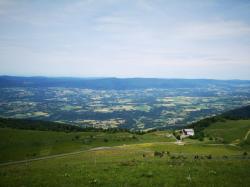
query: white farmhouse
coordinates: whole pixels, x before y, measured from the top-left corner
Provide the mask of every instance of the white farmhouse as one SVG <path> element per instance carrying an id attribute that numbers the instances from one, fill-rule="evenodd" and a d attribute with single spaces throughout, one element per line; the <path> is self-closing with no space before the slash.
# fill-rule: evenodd
<path id="1" fill-rule="evenodd" d="M 190 136 L 194 136 L 194 129 L 183 129 L 182 132 L 183 136 L 186 137 Z"/>

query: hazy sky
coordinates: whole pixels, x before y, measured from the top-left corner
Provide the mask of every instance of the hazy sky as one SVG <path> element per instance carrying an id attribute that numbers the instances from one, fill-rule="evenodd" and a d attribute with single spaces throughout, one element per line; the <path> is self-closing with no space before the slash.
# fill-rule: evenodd
<path id="1" fill-rule="evenodd" d="M 0 74 L 19 75 L 69 76 L 86 77 L 94 76 L 139 77 L 191 78 L 246 79 L 250 79 L 250 0 L 244 0 L 109 0 L 15 0 L 0 0 Z"/>

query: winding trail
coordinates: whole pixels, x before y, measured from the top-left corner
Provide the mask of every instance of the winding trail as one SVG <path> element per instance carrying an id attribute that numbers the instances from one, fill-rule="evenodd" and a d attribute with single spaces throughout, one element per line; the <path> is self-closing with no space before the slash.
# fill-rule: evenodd
<path id="1" fill-rule="evenodd" d="M 113 149 L 117 149 L 119 147 L 95 147 L 97 148 L 93 148 L 86 150 L 79 151 L 68 153 L 59 154 L 47 156 L 37 158 L 22 160 L 17 161 L 13 161 L 2 163 L 0 163 L 0 167 L 3 166 L 13 165 L 17 164 L 21 164 L 30 162 L 43 160 L 56 158 L 61 157 L 69 156 L 72 155 L 76 155 L 81 153 L 94 151 L 101 150 Z"/>
<path id="2" fill-rule="evenodd" d="M 50 159 L 61 157 L 63 157 L 80 154 L 82 153 L 104 150 L 123 149 L 129 146 L 134 145 L 138 146 L 139 145 L 148 144 L 146 143 L 140 143 L 138 144 L 129 144 L 116 146 L 108 147 L 97 147 L 86 150 L 77 151 L 75 152 L 65 153 L 53 155 L 36 158 L 23 160 L 6 162 L 4 163 L 0 163 L 0 167 L 2 166 L 6 166 L 19 164 L 23 164 L 35 161 L 45 160 Z M 152 142 L 155 144 L 168 144 L 183 145 L 187 144 L 188 145 L 195 144 L 199 144 L 201 143 L 197 143 L 183 142 L 178 141 L 176 142 Z M 232 146 L 237 146 L 233 144 L 204 144 L 202 145 L 219 146 L 223 146 L 227 145 Z M 250 134 L 250 130 L 249 130 L 245 138 Z M 153 143 L 151 142 L 147 143 L 149 144 Z"/>
<path id="3" fill-rule="evenodd" d="M 244 140 L 247 140 L 249 133 L 250 135 L 250 131 L 249 129 L 244 138 Z"/>

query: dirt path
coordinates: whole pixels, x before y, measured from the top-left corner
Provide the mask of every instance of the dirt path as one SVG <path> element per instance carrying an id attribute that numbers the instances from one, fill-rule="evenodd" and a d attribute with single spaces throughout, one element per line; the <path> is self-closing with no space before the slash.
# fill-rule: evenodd
<path id="1" fill-rule="evenodd" d="M 36 158 L 23 160 L 17 161 L 13 161 L 2 163 L 0 163 L 0 167 L 3 166 L 14 165 L 19 164 L 23 164 L 35 161 L 45 160 L 50 159 L 61 157 L 67 157 L 65 156 L 75 155 L 87 152 L 97 151 L 102 150 L 119 149 L 126 148 L 127 146 L 136 145 L 141 145 L 139 144 L 128 144 L 128 145 L 108 147 L 97 147 L 86 150 L 84 150 L 68 153 L 59 154 L 47 156 Z M 197 143 L 182 142 L 178 141 L 179 142 L 152 142 L 155 144 L 169 144 L 182 145 L 187 144 L 192 145 L 190 144 L 195 144 Z M 202 144 L 204 145 L 219 146 L 225 145 L 236 146 L 233 144 Z M 250 134 L 250 132 L 249 130 L 245 138 Z M 145 143 L 140 143 L 143 144 Z M 151 144 L 150 142 L 149 144 Z"/>
<path id="2" fill-rule="evenodd" d="M 0 163 L 0 166 L 6 166 L 11 165 L 20 164 L 36 161 L 50 159 L 55 158 L 68 156 L 73 155 L 79 154 L 81 153 L 94 151 L 101 150 L 112 149 L 116 149 L 119 147 L 98 147 L 94 148 L 75 152 L 59 154 L 47 156 L 36 158 L 23 160 L 17 161 L 13 161 L 2 163 Z"/>
<path id="3" fill-rule="evenodd" d="M 0 163 L 0 167 L 3 166 L 14 165 L 19 164 L 23 164 L 35 161 L 45 160 L 50 159 L 61 157 L 64 157 L 72 155 L 80 154 L 86 152 L 96 151 L 100 150 L 115 149 L 121 149 L 126 147 L 126 146 L 130 146 L 132 144 L 129 144 L 125 146 L 119 146 L 107 147 L 97 147 L 86 150 L 78 151 L 69 153 L 65 153 L 53 155 L 36 158 L 23 160 L 16 161 L 12 161 L 3 163 Z M 176 142 L 155 142 L 153 143 L 168 144 L 176 144 Z M 138 145 L 140 144 L 135 144 Z"/>
<path id="4" fill-rule="evenodd" d="M 250 131 L 249 129 L 244 138 L 244 140 L 247 140 L 249 133 L 250 135 Z"/>

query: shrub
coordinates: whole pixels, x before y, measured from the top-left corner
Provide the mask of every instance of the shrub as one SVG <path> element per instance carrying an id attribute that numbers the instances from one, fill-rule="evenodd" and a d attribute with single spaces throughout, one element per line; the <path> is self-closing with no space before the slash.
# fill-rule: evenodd
<path id="1" fill-rule="evenodd" d="M 205 157 L 208 159 L 212 159 L 212 155 L 211 154 Z"/>
<path id="2" fill-rule="evenodd" d="M 133 134 L 132 139 L 136 139 L 138 138 L 134 135 Z"/>
<path id="3" fill-rule="evenodd" d="M 204 141 L 204 138 L 203 137 L 199 137 L 198 140 L 200 141 Z"/>
<path id="4" fill-rule="evenodd" d="M 178 132 L 174 131 L 173 134 L 177 140 L 180 140 L 181 139 L 180 132 L 176 131 Z"/>
<path id="5" fill-rule="evenodd" d="M 91 141 L 90 139 L 84 139 L 83 142 L 84 144 L 88 144 L 92 142 Z"/>
<path id="6" fill-rule="evenodd" d="M 70 174 L 66 173 L 64 173 L 64 177 L 70 177 Z"/>
<path id="7" fill-rule="evenodd" d="M 153 177 L 153 173 L 150 171 L 141 175 L 144 177 L 148 177 L 149 178 Z"/>
<path id="8" fill-rule="evenodd" d="M 137 165 L 137 161 L 136 160 L 133 160 L 129 161 L 124 161 L 119 164 L 122 166 L 136 166 Z"/>
<path id="9" fill-rule="evenodd" d="M 81 137 L 78 135 L 76 135 L 75 138 L 77 140 Z"/>
<path id="10" fill-rule="evenodd" d="M 181 159 L 187 159 L 187 157 L 183 155 L 179 155 L 178 158 Z"/>
<path id="11" fill-rule="evenodd" d="M 97 184 L 98 182 L 98 180 L 97 179 L 93 179 L 89 181 L 91 184 Z"/>
<path id="12" fill-rule="evenodd" d="M 160 152 L 156 151 L 154 152 L 154 156 L 159 156 L 160 158 L 164 156 L 164 151 Z"/>
<path id="13" fill-rule="evenodd" d="M 212 170 L 211 171 L 210 169 L 209 174 L 216 175 L 218 173 L 216 171 Z"/>

